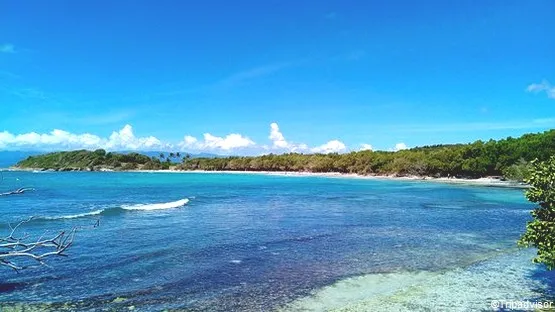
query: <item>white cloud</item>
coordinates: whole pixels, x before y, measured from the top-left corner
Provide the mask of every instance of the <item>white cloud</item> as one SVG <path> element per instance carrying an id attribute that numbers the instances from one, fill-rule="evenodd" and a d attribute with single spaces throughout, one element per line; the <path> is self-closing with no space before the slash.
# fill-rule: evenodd
<path id="1" fill-rule="evenodd" d="M 270 133 L 269 138 L 272 142 L 272 148 L 274 149 L 291 152 L 301 152 L 305 151 L 309 149 L 306 144 L 298 144 L 292 143 L 287 141 L 284 136 L 280 131 L 278 124 L 274 122 L 270 124 Z"/>
<path id="2" fill-rule="evenodd" d="M 198 140 L 194 137 L 187 135 L 184 138 L 184 143 L 187 145 L 191 145 L 195 144 Z"/>
<path id="3" fill-rule="evenodd" d="M 293 145 L 290 151 L 293 152 L 302 152 L 308 150 L 309 148 L 307 144 L 301 143 L 302 144 Z"/>
<path id="4" fill-rule="evenodd" d="M 0 133 L 0 149 L 9 149 L 7 150 L 20 149 L 51 150 L 70 149 L 90 149 L 103 148 L 109 150 L 149 150 L 167 147 L 159 140 L 153 136 L 145 137 L 135 137 L 131 125 L 125 125 L 122 129 L 117 132 L 113 132 L 109 138 L 102 138 L 96 135 L 87 133 L 79 134 L 71 133 L 63 130 L 55 129 L 49 133 L 40 134 L 33 132 L 15 135 L 5 131 Z"/>
<path id="5" fill-rule="evenodd" d="M 151 151 L 156 150 L 171 150 L 177 148 L 183 151 L 199 152 L 204 151 L 225 155 L 235 154 L 244 155 L 256 155 L 262 153 L 300 152 L 305 153 L 342 153 L 347 151 L 345 144 L 338 140 L 332 140 L 320 146 L 311 147 L 303 143 L 293 143 L 286 140 L 277 123 L 271 123 L 269 138 L 271 145 L 258 145 L 250 138 L 241 134 L 233 133 L 220 137 L 206 132 L 200 140 L 193 136 L 187 135 L 177 144 L 166 143 L 153 136 L 136 137 L 132 126 L 128 124 L 117 131 L 113 131 L 107 138 L 88 133 L 73 133 L 59 129 L 55 129 L 47 133 L 39 133 L 33 132 L 18 134 L 13 134 L 7 131 L 0 132 L 0 150 L 31 150 L 44 151 L 82 149 L 92 150 L 101 148 L 112 151 L 133 150 Z M 370 144 L 361 144 L 361 150 L 373 149 Z"/>
<path id="6" fill-rule="evenodd" d="M 224 137 L 218 137 L 208 133 L 204 134 L 203 140 L 199 140 L 192 136 L 188 135 L 177 145 L 183 150 L 206 151 L 229 153 L 230 151 L 254 155 L 261 154 L 266 154 L 272 152 L 302 152 L 325 153 L 344 152 L 347 150 L 345 144 L 337 140 L 330 141 L 320 146 L 311 148 L 307 144 L 301 143 L 293 143 L 286 140 L 277 123 L 274 122 L 270 124 L 270 132 L 268 138 L 271 142 L 271 145 L 258 145 L 248 137 L 237 134 L 230 134 Z"/>
<path id="7" fill-rule="evenodd" d="M 33 132 L 15 135 L 5 131 L 0 134 L 0 148 L 12 149 L 15 148 L 28 148 L 30 147 L 39 149 L 60 148 L 93 148 L 98 147 L 102 144 L 102 139 L 95 135 L 84 133 L 86 134 L 73 134 L 62 130 L 56 129 L 48 133 L 40 134 Z"/>
<path id="8" fill-rule="evenodd" d="M 537 84 L 532 84 L 527 87 L 527 92 L 530 92 L 537 93 L 545 91 L 548 97 L 548 98 L 555 99 L 555 86 L 551 85 L 547 80 L 543 80 L 541 83 Z"/>
<path id="9" fill-rule="evenodd" d="M 360 151 L 373 150 L 373 149 L 372 145 L 368 144 L 361 144 L 359 150 Z"/>
<path id="10" fill-rule="evenodd" d="M 239 134 L 230 134 L 223 138 L 214 136 L 208 133 L 204 134 L 204 139 L 205 143 L 208 148 L 216 148 L 225 150 L 229 150 L 237 148 L 242 148 L 252 146 L 256 144 L 250 139 Z"/>
<path id="11" fill-rule="evenodd" d="M 125 125 L 121 130 L 117 132 L 113 132 L 109 138 L 108 142 L 105 144 L 106 148 L 111 150 L 126 149 L 136 150 L 139 149 L 145 149 L 149 150 L 158 147 L 164 147 L 161 141 L 155 137 L 151 136 L 140 138 L 135 137 L 132 127 L 129 125 Z"/>
<path id="12" fill-rule="evenodd" d="M 15 53 L 16 51 L 15 46 L 11 44 L 1 44 L 0 47 L 0 53 Z"/>
<path id="13" fill-rule="evenodd" d="M 332 140 L 322 145 L 317 147 L 311 148 L 311 152 L 316 153 L 321 153 L 325 154 L 330 153 L 338 153 L 345 152 L 346 150 L 346 146 L 340 141 L 336 140 Z"/>
<path id="14" fill-rule="evenodd" d="M 278 124 L 274 122 L 275 123 L 271 123 L 270 127 L 271 129 L 270 133 L 269 138 L 273 143 L 273 147 L 276 148 L 287 148 L 289 144 L 285 139 L 282 133 L 280 132 Z"/>
<path id="15" fill-rule="evenodd" d="M 408 149 L 407 145 L 406 144 L 401 142 L 402 143 L 397 143 L 395 146 L 394 151 L 398 151 Z"/>
<path id="16" fill-rule="evenodd" d="M 203 150 L 213 150 L 230 151 L 241 148 L 253 147 L 257 144 L 249 138 L 243 136 L 239 134 L 230 134 L 224 137 L 218 137 L 213 135 L 209 133 L 204 133 L 204 138 L 201 142 L 196 138 L 188 135 L 184 137 L 184 139 L 179 145 L 183 151 L 184 149 Z"/>

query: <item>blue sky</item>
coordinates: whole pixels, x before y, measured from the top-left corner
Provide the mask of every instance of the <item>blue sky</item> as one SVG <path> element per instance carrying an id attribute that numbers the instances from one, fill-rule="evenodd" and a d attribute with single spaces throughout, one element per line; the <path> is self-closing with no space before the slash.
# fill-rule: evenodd
<path id="1" fill-rule="evenodd" d="M 176 149 L 222 153 L 258 153 L 288 151 L 348 151 L 364 147 L 384 150 L 430 144 L 468 142 L 480 139 L 499 138 L 555 128 L 555 78 L 555 17 L 555 0 L 432 1 L 37 1 L 14 1 L 0 3 L 0 149 L 54 149 L 106 147 L 110 149 Z"/>

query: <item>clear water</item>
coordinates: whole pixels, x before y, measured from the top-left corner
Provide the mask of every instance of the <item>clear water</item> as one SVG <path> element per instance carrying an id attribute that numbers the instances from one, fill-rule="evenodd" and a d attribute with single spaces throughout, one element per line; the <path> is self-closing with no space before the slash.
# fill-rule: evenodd
<path id="1" fill-rule="evenodd" d="M 32 187 L 36 190 L 22 195 L 0 197 L 0 231 L 8 233 L 7 225 L 32 216 L 37 217 L 22 228 L 33 237 L 63 229 L 80 228 L 67 258 L 49 259 L 50 268 L 44 267 L 18 273 L 0 267 L 0 301 L 6 306 L 21 306 L 43 310 L 77 309 L 94 311 L 101 307 L 119 310 L 131 307 L 139 311 L 174 309 L 221 311 L 240 310 L 287 310 L 322 311 L 331 309 L 385 311 L 451 310 L 470 311 L 489 309 L 489 300 L 551 298 L 553 276 L 530 262 L 534 250 L 518 250 L 515 244 L 533 207 L 524 199 L 522 190 L 465 186 L 415 181 L 398 181 L 311 177 L 290 177 L 247 174 L 155 173 L 60 173 L 4 172 L 0 192 L 20 187 Z M 156 203 L 169 203 L 163 206 L 138 206 Z M 91 227 L 99 219 L 100 227 Z"/>

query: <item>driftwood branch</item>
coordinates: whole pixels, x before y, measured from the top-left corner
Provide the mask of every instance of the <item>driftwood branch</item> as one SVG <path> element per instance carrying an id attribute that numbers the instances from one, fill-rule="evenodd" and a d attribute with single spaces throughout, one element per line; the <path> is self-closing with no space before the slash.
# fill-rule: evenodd
<path id="1" fill-rule="evenodd" d="M 0 237 L 0 266 L 5 266 L 18 271 L 28 268 L 33 267 L 33 265 L 19 265 L 15 260 L 22 259 L 27 259 L 40 265 L 46 265 L 43 259 L 53 256 L 66 256 L 65 252 L 72 244 L 76 230 L 75 228 L 68 232 L 62 231 L 50 238 L 44 238 L 44 234 L 35 241 L 30 241 L 29 236 L 26 234 L 20 237 L 16 236 L 16 232 L 21 225 L 32 220 L 32 218 L 19 222 L 15 227 L 9 226 L 11 231 L 9 235 L 5 237 Z"/>
<path id="2" fill-rule="evenodd" d="M 15 190 L 3 193 L 0 193 L 0 196 L 4 196 L 13 195 L 22 194 L 27 191 L 32 191 L 35 189 L 31 188 L 20 188 Z"/>

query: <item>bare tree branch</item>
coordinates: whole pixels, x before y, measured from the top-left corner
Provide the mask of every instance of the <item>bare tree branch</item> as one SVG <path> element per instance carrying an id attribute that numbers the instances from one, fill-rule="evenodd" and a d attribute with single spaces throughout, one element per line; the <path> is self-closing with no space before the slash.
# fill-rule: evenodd
<path id="1" fill-rule="evenodd" d="M 36 189 L 30 188 L 19 188 L 19 189 L 3 193 L 0 193 L 0 196 L 4 196 L 13 195 L 22 194 L 27 191 L 31 191 Z"/>
<path id="2" fill-rule="evenodd" d="M 9 226 L 11 231 L 8 237 L 0 237 L 0 265 L 19 271 L 33 266 L 27 265 L 20 265 L 14 261 L 19 258 L 35 260 L 39 265 L 46 265 L 43 259 L 53 256 L 67 256 L 64 252 L 73 244 L 76 228 L 74 228 L 67 234 L 64 230 L 51 238 L 43 239 L 46 233 L 41 236 L 34 242 L 28 242 L 29 235 L 25 234 L 21 237 L 15 237 L 16 230 L 23 224 L 32 220 L 32 217 L 18 223 L 15 227 Z"/>

